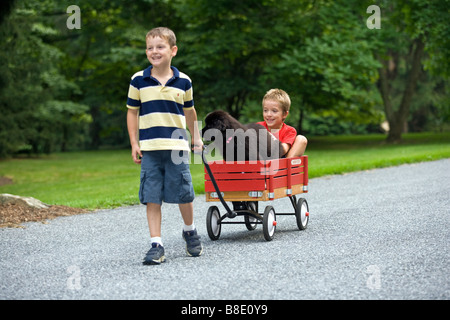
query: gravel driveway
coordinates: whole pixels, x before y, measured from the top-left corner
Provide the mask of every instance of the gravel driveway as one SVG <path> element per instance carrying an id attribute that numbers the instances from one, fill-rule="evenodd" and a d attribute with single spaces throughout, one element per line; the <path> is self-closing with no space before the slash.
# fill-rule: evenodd
<path id="1" fill-rule="evenodd" d="M 309 193 L 305 195 L 310 207 L 310 221 L 306 230 L 298 231 L 294 216 L 277 216 L 278 223 L 273 242 L 264 241 L 261 225 L 255 231 L 247 231 L 244 225 L 223 225 L 220 240 L 210 241 L 206 231 L 206 212 L 211 203 L 206 203 L 203 194 L 197 197 L 194 204 L 196 224 L 202 237 L 205 249 L 204 255 L 198 258 L 186 257 L 181 236 L 182 221 L 176 205 L 163 205 L 163 239 L 166 250 L 167 263 L 157 266 L 145 266 L 140 262 L 149 248 L 149 238 L 144 206 L 127 207 L 74 216 L 57 218 L 46 223 L 27 223 L 24 229 L 0 229 L 0 299 L 190 299 L 235 300 L 362 299 L 450 299 L 450 159 L 313 179 L 309 182 Z M 272 204 L 277 212 L 293 211 L 289 200 L 284 198 L 269 202 L 259 202 L 260 213 L 266 205 Z"/>

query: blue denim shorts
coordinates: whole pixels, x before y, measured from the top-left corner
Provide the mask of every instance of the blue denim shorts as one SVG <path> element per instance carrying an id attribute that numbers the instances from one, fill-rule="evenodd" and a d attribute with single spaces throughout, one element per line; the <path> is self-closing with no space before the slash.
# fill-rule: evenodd
<path id="1" fill-rule="evenodd" d="M 163 204 L 162 202 L 179 204 L 192 202 L 195 196 L 193 188 L 192 179 L 189 167 L 189 156 L 188 152 L 175 151 L 169 150 L 159 150 L 157 151 L 143 151 L 143 156 L 141 164 L 139 199 L 142 204 L 151 203 Z"/>

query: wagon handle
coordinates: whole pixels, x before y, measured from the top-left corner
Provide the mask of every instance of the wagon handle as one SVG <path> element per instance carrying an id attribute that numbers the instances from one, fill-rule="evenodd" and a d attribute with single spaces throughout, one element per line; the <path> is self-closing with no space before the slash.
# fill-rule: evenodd
<path id="1" fill-rule="evenodd" d="M 202 152 L 202 160 L 208 173 L 210 177 L 217 194 L 222 204 L 225 208 L 227 212 L 227 216 L 230 218 L 233 218 L 237 216 L 237 214 L 231 210 L 223 198 L 215 179 L 208 163 L 205 157 L 205 154 L 206 146 L 204 146 Z"/>

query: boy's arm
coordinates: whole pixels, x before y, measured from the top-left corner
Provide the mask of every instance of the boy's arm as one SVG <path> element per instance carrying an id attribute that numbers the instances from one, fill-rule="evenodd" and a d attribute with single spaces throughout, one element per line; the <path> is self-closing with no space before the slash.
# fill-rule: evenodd
<path id="1" fill-rule="evenodd" d="M 283 152 L 283 154 L 279 156 L 282 156 L 286 155 L 289 151 L 291 147 L 291 145 L 287 143 L 281 143 L 282 148 Z"/>
<path id="2" fill-rule="evenodd" d="M 196 111 L 194 107 L 190 109 L 184 110 L 186 121 L 187 126 L 191 134 L 193 147 L 194 152 L 201 152 L 203 147 L 203 142 L 200 135 L 198 126 L 197 117 Z"/>
<path id="3" fill-rule="evenodd" d="M 132 150 L 132 156 L 133 160 L 136 164 L 140 164 L 141 163 L 140 156 L 142 159 L 142 153 L 139 146 L 138 135 L 138 114 L 139 110 L 137 109 L 128 109 L 127 116 L 127 126 L 129 135 L 130 143 Z"/>

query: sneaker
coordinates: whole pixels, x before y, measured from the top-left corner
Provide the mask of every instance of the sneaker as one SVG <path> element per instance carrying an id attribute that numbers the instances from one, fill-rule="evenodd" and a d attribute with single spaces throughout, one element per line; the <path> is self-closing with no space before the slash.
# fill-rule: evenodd
<path id="1" fill-rule="evenodd" d="M 184 240 L 186 241 L 186 251 L 189 256 L 196 257 L 201 255 L 203 251 L 203 247 L 200 241 L 200 237 L 197 233 L 196 229 L 192 231 L 183 231 L 182 235 Z"/>
<path id="2" fill-rule="evenodd" d="M 144 259 L 143 264 L 146 265 L 158 265 L 166 261 L 166 259 L 164 255 L 164 247 L 157 243 L 152 243 L 152 247 L 147 253 L 145 258 Z"/>

